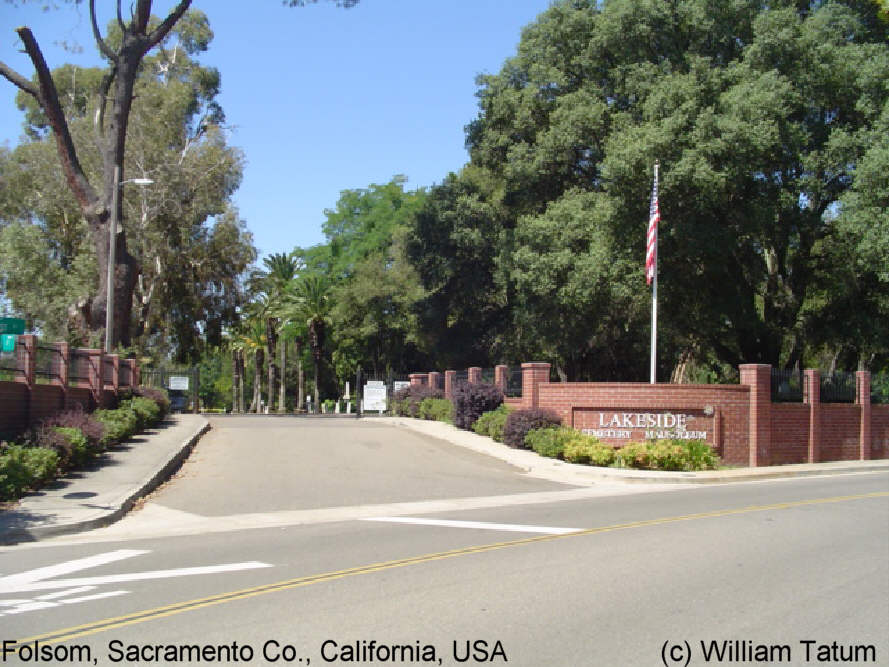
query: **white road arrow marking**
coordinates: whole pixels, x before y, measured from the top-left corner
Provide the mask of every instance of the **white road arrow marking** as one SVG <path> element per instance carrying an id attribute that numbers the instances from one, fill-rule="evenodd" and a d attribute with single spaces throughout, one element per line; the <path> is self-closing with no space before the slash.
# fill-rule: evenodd
<path id="1" fill-rule="evenodd" d="M 367 521 L 386 522 L 461 528 L 494 530 L 514 532 L 521 532 L 551 534 L 566 534 L 584 530 L 579 528 L 555 527 L 512 524 L 506 524 L 470 521 L 447 520 L 394 516 L 388 517 L 376 517 L 361 519 Z"/>
<path id="2" fill-rule="evenodd" d="M 0 594 L 6 594 L 58 589 L 66 589 L 29 599 L 0 599 L 0 615 L 13 614 L 128 594 L 122 590 L 103 592 L 72 598 L 68 596 L 94 591 L 99 585 L 135 581 L 158 579 L 271 567 L 269 564 L 256 561 L 109 575 L 63 579 L 53 578 L 148 553 L 143 550 L 119 550 L 94 556 L 73 560 L 0 578 Z"/>

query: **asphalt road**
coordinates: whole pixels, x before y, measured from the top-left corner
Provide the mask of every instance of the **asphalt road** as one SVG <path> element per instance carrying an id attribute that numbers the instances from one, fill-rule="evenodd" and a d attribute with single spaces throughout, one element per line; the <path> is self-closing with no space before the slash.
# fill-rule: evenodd
<path id="1" fill-rule="evenodd" d="M 889 473 L 876 473 L 687 488 L 607 485 L 579 488 L 528 478 L 501 462 L 373 421 L 307 421 L 218 419 L 179 475 L 150 498 L 145 507 L 108 529 L 46 542 L 0 549 L 0 641 L 24 640 L 29 648 L 4 660 L 16 665 L 35 648 L 55 664 L 369 664 L 652 665 L 667 664 L 889 664 Z"/>

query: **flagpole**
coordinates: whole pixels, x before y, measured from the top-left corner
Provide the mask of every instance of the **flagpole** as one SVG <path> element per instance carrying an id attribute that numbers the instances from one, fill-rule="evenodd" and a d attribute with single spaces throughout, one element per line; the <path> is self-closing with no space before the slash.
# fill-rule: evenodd
<path id="1" fill-rule="evenodd" d="M 651 334 L 650 365 L 650 384 L 656 384 L 656 354 L 657 332 L 657 283 L 658 273 L 657 240 L 655 240 L 653 280 L 652 285 L 652 311 Z M 655 186 L 657 188 L 659 163 L 656 161 L 654 169 L 654 180 Z"/>
<path id="2" fill-rule="evenodd" d="M 653 278 L 652 299 L 652 314 L 651 337 L 650 368 L 650 384 L 656 384 L 656 352 L 657 330 L 657 271 L 655 267 L 655 273 Z"/>

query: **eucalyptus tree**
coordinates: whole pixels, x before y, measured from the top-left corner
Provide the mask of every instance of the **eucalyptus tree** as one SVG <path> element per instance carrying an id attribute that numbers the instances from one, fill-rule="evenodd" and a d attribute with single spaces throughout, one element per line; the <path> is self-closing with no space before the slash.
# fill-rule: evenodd
<path id="1" fill-rule="evenodd" d="M 197 358 L 203 344 L 219 345 L 222 329 L 234 321 L 238 304 L 243 298 L 239 277 L 255 256 L 250 234 L 229 201 L 240 181 L 243 158 L 240 151 L 227 145 L 223 127 L 224 115 L 216 100 L 219 89 L 219 73 L 198 63 L 196 56 L 207 48 L 213 36 L 205 15 L 192 9 L 180 19 L 152 55 L 146 56 L 135 86 L 137 97 L 129 111 L 126 167 L 155 181 L 150 187 L 121 189 L 120 205 L 126 216 L 125 232 L 128 251 L 134 259 L 135 283 L 127 299 L 137 304 L 131 318 L 117 317 L 138 349 L 184 360 Z M 46 256 L 62 268 L 95 265 L 94 247 L 83 241 L 89 230 L 75 197 L 67 187 L 52 140 L 52 128 L 42 107 L 22 92 L 16 99 L 24 112 L 26 140 L 7 155 L 0 155 L 0 173 L 9 186 L 0 193 L 0 219 L 17 222 L 7 234 L 20 234 L 21 223 L 38 227 L 47 247 L 32 257 Z M 69 129 L 85 172 L 92 179 L 101 179 L 101 145 L 96 144 L 91 102 L 100 93 L 105 71 L 100 68 L 78 68 L 65 65 L 52 73 Z M 71 307 L 72 325 L 88 338 L 91 296 L 100 285 L 99 275 L 87 273 L 88 281 L 67 279 L 57 284 Z M 32 283 L 15 284 L 10 296 L 16 302 L 41 301 Z M 118 24 L 110 24 L 108 42 L 115 46 L 122 38 Z M 64 322 L 54 311 L 42 319 Z"/>
<path id="2" fill-rule="evenodd" d="M 67 185 L 77 202 L 81 214 L 86 221 L 99 267 L 99 289 L 92 296 L 87 312 L 91 330 L 99 329 L 104 324 L 106 309 L 106 278 L 109 259 L 109 226 L 113 216 L 121 218 L 122 210 L 110 211 L 114 203 L 120 206 L 116 191 L 125 178 L 124 161 L 128 122 L 134 97 L 135 86 L 144 57 L 166 37 L 191 4 L 191 0 L 181 0 L 161 22 L 151 22 L 152 0 L 137 0 L 128 21 L 124 21 L 119 0 L 117 6 L 117 23 L 120 30 L 120 41 L 114 48 L 102 34 L 96 18 L 95 0 L 91 0 L 89 7 L 94 38 L 100 51 L 109 64 L 109 70 L 102 80 L 95 104 L 95 128 L 99 143 L 100 176 L 91 178 L 82 164 L 55 81 L 34 35 L 27 26 L 18 27 L 16 31 L 35 70 L 35 80 L 29 79 L 0 62 L 0 74 L 36 101 L 45 116 L 54 136 L 58 155 Z M 126 232 L 122 228 L 114 241 L 116 246 L 113 293 L 115 310 L 118 314 L 113 338 L 127 346 L 130 340 L 129 324 L 132 307 L 132 294 L 137 279 L 136 260 L 128 251 Z"/>

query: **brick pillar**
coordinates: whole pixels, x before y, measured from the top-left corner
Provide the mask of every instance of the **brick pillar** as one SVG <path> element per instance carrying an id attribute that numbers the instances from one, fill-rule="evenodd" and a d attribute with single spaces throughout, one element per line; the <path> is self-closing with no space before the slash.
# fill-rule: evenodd
<path id="1" fill-rule="evenodd" d="M 428 375 L 428 383 L 430 387 L 436 389 L 440 388 L 441 384 L 441 372 L 429 372 Z"/>
<path id="2" fill-rule="evenodd" d="M 37 337 L 34 335 L 19 335 L 17 338 L 19 356 L 18 361 L 18 365 L 21 372 L 21 377 L 16 377 L 16 381 L 23 382 L 31 389 L 35 382 L 37 343 Z"/>
<path id="3" fill-rule="evenodd" d="M 428 373 L 413 373 L 409 375 L 410 385 L 413 386 L 419 386 L 426 385 L 428 380 Z"/>
<path id="4" fill-rule="evenodd" d="M 859 459 L 864 460 L 870 460 L 872 456 L 871 415 L 871 376 L 869 371 L 856 371 L 856 402 L 860 407 Z"/>
<path id="5" fill-rule="evenodd" d="M 135 359 L 125 359 L 121 361 L 121 368 L 127 368 L 127 373 L 125 373 L 128 379 L 128 383 L 121 386 L 129 387 L 131 388 L 136 386 L 135 379 Z"/>
<path id="6" fill-rule="evenodd" d="M 58 366 L 53 383 L 63 388 L 63 390 L 67 391 L 69 379 L 70 349 L 69 343 L 65 342 L 60 342 L 55 344 L 58 351 L 57 359 L 58 361 Z"/>
<path id="7" fill-rule="evenodd" d="M 767 364 L 745 364 L 740 366 L 740 383 L 750 387 L 749 402 L 749 429 L 748 438 L 749 466 L 754 467 L 761 465 L 766 465 L 770 449 L 771 427 L 771 366 Z"/>
<path id="8" fill-rule="evenodd" d="M 468 370 L 468 382 L 472 384 L 477 384 L 481 383 L 481 367 L 470 367 Z"/>
<path id="9" fill-rule="evenodd" d="M 494 384 L 499 387 L 505 396 L 507 391 L 508 375 L 508 366 L 504 365 L 497 365 L 495 368 L 495 379 Z"/>
<path id="10" fill-rule="evenodd" d="M 804 374 L 804 402 L 809 405 L 809 430 L 808 453 L 807 462 L 812 463 L 820 462 L 821 457 L 821 412 L 820 389 L 820 371 L 816 369 L 805 369 Z"/>
<path id="11" fill-rule="evenodd" d="M 529 362 L 521 364 L 522 372 L 522 408 L 538 407 L 539 403 L 539 385 L 545 382 L 549 382 L 550 370 L 551 364 L 543 362 Z"/>
<path id="12" fill-rule="evenodd" d="M 456 370 L 446 370 L 444 374 L 444 390 L 446 398 L 451 399 L 453 395 L 453 391 L 456 380 Z"/>
<path id="13" fill-rule="evenodd" d="M 88 382 L 93 400 L 96 406 L 102 406 L 103 391 L 102 368 L 102 362 L 103 352 L 99 349 L 85 349 L 80 351 L 87 357 L 88 367 Z"/>

